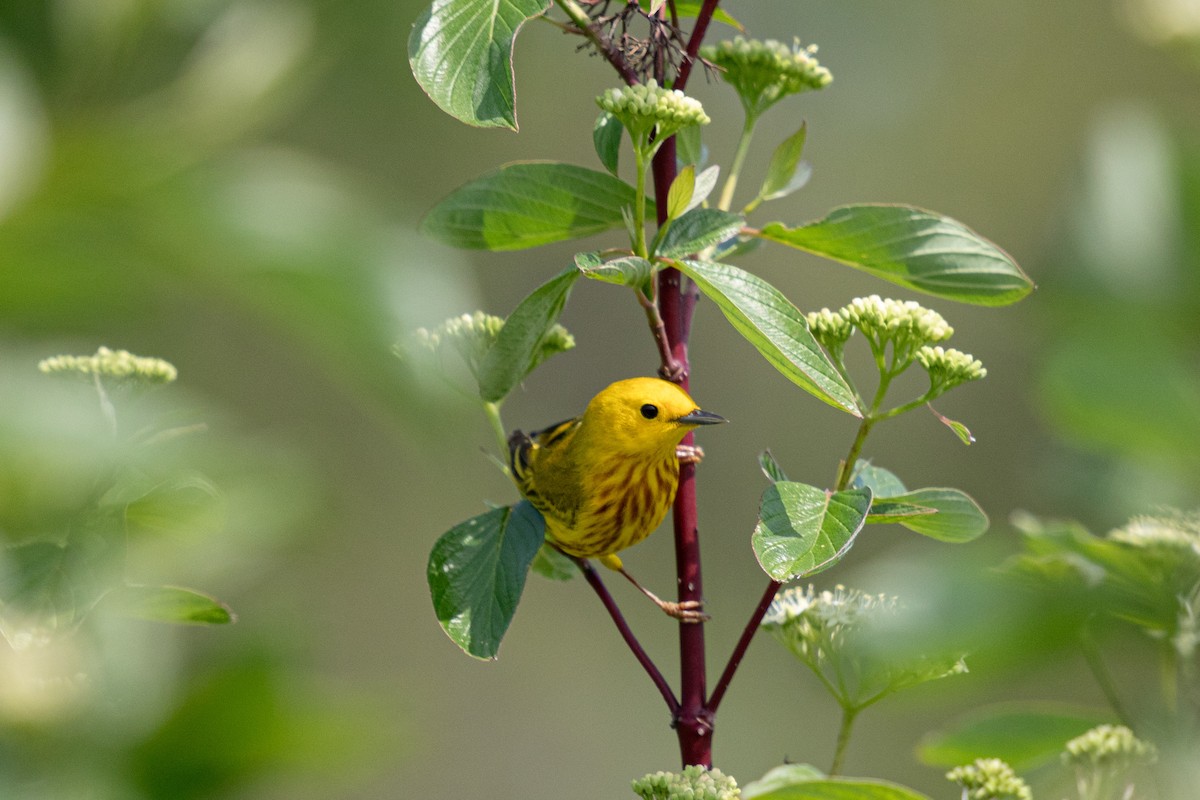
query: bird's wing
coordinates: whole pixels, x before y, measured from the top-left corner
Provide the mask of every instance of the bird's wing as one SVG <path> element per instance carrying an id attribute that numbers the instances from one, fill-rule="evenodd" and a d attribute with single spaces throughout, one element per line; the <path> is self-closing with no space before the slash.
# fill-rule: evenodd
<path id="1" fill-rule="evenodd" d="M 572 520 L 578 505 L 577 488 L 572 486 L 573 475 L 561 486 L 562 479 L 569 477 L 558 474 L 565 465 L 559 457 L 564 453 L 583 418 L 576 417 L 528 434 L 517 430 L 508 438 L 509 461 L 513 477 L 520 491 L 536 507 L 544 513 L 551 511 L 561 519 Z"/>

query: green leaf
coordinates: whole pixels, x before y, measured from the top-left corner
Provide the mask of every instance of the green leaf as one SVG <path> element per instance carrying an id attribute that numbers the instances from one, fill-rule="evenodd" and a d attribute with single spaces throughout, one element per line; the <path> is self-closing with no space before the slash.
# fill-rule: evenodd
<path id="1" fill-rule="evenodd" d="M 739 215 L 713 208 L 693 208 L 671 224 L 658 248 L 658 255 L 667 258 L 682 258 L 724 241 L 735 235 L 742 229 L 745 220 Z"/>
<path id="2" fill-rule="evenodd" d="M 505 0 L 484 3 L 477 0 L 435 0 L 416 21 L 408 42 L 409 63 L 413 74 L 420 86 L 442 110 L 463 122 L 475 126 L 516 128 L 512 56 L 513 41 L 523 24 L 549 7 L 548 0 Z"/>
<path id="3" fill-rule="evenodd" d="M 191 589 L 169 586 L 127 585 L 111 592 L 105 599 L 105 603 L 111 603 L 119 613 L 136 618 L 164 622 L 196 624 L 228 624 L 237 620 L 230 608 L 213 597 Z"/>
<path id="4" fill-rule="evenodd" d="M 436 615 L 447 635 L 468 654 L 478 659 L 494 659 L 504 634 L 509 626 L 522 593 L 529 568 L 544 539 L 544 522 L 540 514 L 524 500 L 516 505 L 494 509 L 461 523 L 439 538 L 430 555 L 427 576 Z"/>
<path id="5" fill-rule="evenodd" d="M 684 0 L 675 4 L 677 14 L 681 18 L 696 18 L 701 8 L 701 2 L 690 2 Z M 745 32 L 745 27 L 723 9 L 719 8 L 714 12 L 712 19 L 716 21 L 734 28 L 741 32 Z"/>
<path id="6" fill-rule="evenodd" d="M 579 573 L 579 568 L 571 559 L 559 550 L 548 543 L 544 542 L 538 551 L 531 565 L 532 570 L 545 578 L 558 581 L 572 580 Z"/>
<path id="7" fill-rule="evenodd" d="M 900 524 L 916 532 L 944 542 L 959 543 L 970 541 L 981 535 L 987 530 L 989 523 L 987 516 L 970 496 L 959 490 L 951 488 L 924 488 L 896 496 L 881 498 L 888 501 L 934 509 L 938 513 L 897 520 Z"/>
<path id="8" fill-rule="evenodd" d="M 6 548 L 0 551 L 0 633 L 15 622 L 32 619 L 36 626 L 52 630 L 61 630 L 73 625 L 84 613 L 84 607 L 91 602 L 88 596 L 82 596 L 86 587 L 87 595 L 99 592 L 91 586 L 93 575 L 84 573 L 74 555 L 68 548 L 53 542 L 36 541 Z"/>
<path id="9" fill-rule="evenodd" d="M 890 498 L 906 493 L 907 489 L 899 478 L 889 470 L 875 466 L 870 463 L 860 461 L 856 467 L 850 484 L 855 487 L 869 487 L 877 498 Z"/>
<path id="10" fill-rule="evenodd" d="M 720 170 L 719 165 L 712 165 L 699 173 L 696 177 L 694 193 L 685 211 L 690 211 L 703 203 L 715 188 L 719 178 Z"/>
<path id="11" fill-rule="evenodd" d="M 759 461 L 760 467 L 768 479 L 774 482 L 786 481 L 788 480 L 782 469 L 770 451 L 767 450 L 759 455 Z"/>
<path id="12" fill-rule="evenodd" d="M 544 284 L 523 300 L 508 318 L 480 366 L 478 378 L 481 399 L 490 402 L 499 402 L 532 370 L 544 337 L 557 320 L 566 302 L 571 287 L 580 274 L 576 269 L 568 269 Z"/>
<path id="13" fill-rule="evenodd" d="M 521 162 L 502 166 L 458 188 L 429 211 L 420 226 L 424 233 L 454 247 L 500 251 L 523 249 L 598 233 L 622 226 L 622 208 L 633 206 L 635 193 L 632 187 L 608 173 L 557 162 Z"/>
<path id="14" fill-rule="evenodd" d="M 681 167 L 690 164 L 701 167 L 706 160 L 705 148 L 702 144 L 701 130 L 700 126 L 692 125 L 681 130 L 675 134 L 676 144 L 676 156 L 677 164 Z"/>
<path id="15" fill-rule="evenodd" d="M 827 778 L 818 780 L 802 781 L 789 786 L 778 788 L 755 796 L 757 800 L 931 800 L 928 796 L 897 784 L 879 780 L 839 778 Z"/>
<path id="16" fill-rule="evenodd" d="M 714 262 L 688 260 L 675 263 L 679 269 L 695 281 L 699 289 L 715 303 L 738 332 L 757 348 L 764 358 L 791 381 L 824 401 L 861 418 L 854 392 L 809 332 L 805 316 L 776 289 L 765 281 L 736 267 Z"/>
<path id="17" fill-rule="evenodd" d="M 596 152 L 602 164 L 613 176 L 617 176 L 618 172 L 620 148 L 624 130 L 623 125 L 610 112 L 604 111 L 598 116 L 593 129 L 593 141 Z"/>
<path id="18" fill-rule="evenodd" d="M 991 306 L 1012 304 L 1032 291 L 1034 285 L 1007 253 L 963 224 L 945 216 L 909 206 L 864 204 L 838 207 L 822 219 L 791 229 L 780 223 L 770 223 L 759 233 L 763 238 L 838 261 L 910 289 L 954 301 Z"/>
<path id="19" fill-rule="evenodd" d="M 680 218 L 689 205 L 695 190 L 696 180 L 695 166 L 689 164 L 678 172 L 668 191 L 667 218 L 673 220 Z"/>
<path id="20" fill-rule="evenodd" d="M 741 796 L 743 800 L 748 800 L 774 790 L 788 787 L 799 783 L 825 779 L 826 775 L 814 766 L 807 764 L 784 764 L 771 769 L 761 778 L 742 787 Z"/>
<path id="21" fill-rule="evenodd" d="M 598 253 L 580 253 L 575 256 L 576 266 L 580 273 L 586 277 L 604 282 L 639 288 L 646 285 L 653 273 L 653 265 L 648 260 L 635 256 L 624 256 L 604 261 Z"/>
<path id="22" fill-rule="evenodd" d="M 783 141 L 773 152 L 763 184 L 757 196 L 764 200 L 776 199 L 791 192 L 789 186 L 797 172 L 805 143 L 807 130 L 806 124 L 802 123 L 798 131 Z"/>
<path id="23" fill-rule="evenodd" d="M 792 482 L 775 482 L 764 492 L 760 505 L 760 520 L 752 536 L 752 545 L 759 563 L 772 579 L 782 582 L 817 573 L 836 563 L 850 547 L 866 520 L 872 497 L 870 489 L 854 489 L 833 493 L 804 484 Z"/>
<path id="24" fill-rule="evenodd" d="M 1100 724 L 1114 722 L 1111 714 L 1049 702 L 1022 702 L 998 704 L 977 709 L 941 730 L 926 735 L 918 746 L 917 753 L 921 761 L 930 765 L 945 768 L 971 763 L 978 758 L 1000 758 L 1019 772 L 1028 770 L 1057 761 L 1067 741 Z"/>
<path id="25" fill-rule="evenodd" d="M 899 523 L 908 518 L 918 516 L 925 516 L 938 513 L 936 509 L 905 503 L 900 503 L 885 499 L 877 498 L 873 501 L 867 520 L 867 524 Z"/>

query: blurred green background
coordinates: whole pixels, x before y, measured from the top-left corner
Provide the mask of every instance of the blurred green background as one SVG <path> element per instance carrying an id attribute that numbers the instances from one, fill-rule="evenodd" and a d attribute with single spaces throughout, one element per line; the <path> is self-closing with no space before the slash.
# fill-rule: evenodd
<path id="1" fill-rule="evenodd" d="M 139 624 L 105 632 L 121 651 L 70 697 L 46 692 L 27 653 L 0 658 L 11 691 L 0 697 L 0 779 L 5 797 L 201 798 L 624 797 L 631 777 L 677 766 L 677 746 L 661 701 L 584 585 L 532 579 L 497 663 L 469 660 L 439 630 L 425 589 L 425 557 L 440 532 L 515 493 L 481 451 L 493 442 L 482 416 L 455 396 L 411 380 L 390 350 L 408 331 L 475 308 L 506 315 L 529 290 L 570 262 L 570 245 L 509 254 L 455 253 L 415 234 L 421 213 L 452 188 L 505 160 L 551 158 L 592 166 L 593 96 L 613 82 L 608 68 L 548 25 L 529 24 L 516 51 L 519 134 L 472 130 L 441 114 L 418 90 L 406 66 L 406 36 L 423 3 L 412 0 L 0 0 L 0 451 L 4 456 L 0 528 L 11 540 L 14 503 L 58 502 L 63 483 L 95 455 L 73 399 L 56 400 L 35 367 L 42 357 L 113 347 L 171 360 L 181 379 L 153 396 L 159 406 L 207 421 L 206 444 L 180 457 L 222 488 L 226 524 L 131 554 L 130 571 L 200 585 L 231 605 L 240 618 L 233 628 L 185 629 Z M 992 532 L 957 549 L 887 528 L 871 528 L 843 564 L 818 582 L 913 595 L 912 603 L 959 603 L 977 573 L 1017 549 L 1007 518 L 1014 509 L 1079 519 L 1101 532 L 1162 503 L 1193 508 L 1200 460 L 1200 63 L 1184 5 L 1155 0 L 974 3 L 817 0 L 728 6 L 753 35 L 815 42 L 836 79 L 830 89 L 786 103 L 761 123 L 750 174 L 765 167 L 768 150 L 807 119 L 811 184 L 761 217 L 800 223 L 848 201 L 910 202 L 958 218 L 1013 253 L 1040 288 L 1015 308 L 981 309 L 931 302 L 958 331 L 953 344 L 983 360 L 989 377 L 942 400 L 938 411 L 969 424 L 979 442 L 966 449 L 931 416 L 916 414 L 877 429 L 867 454 L 915 486 L 954 485 L 972 494 L 992 517 Z M 854 431 L 850 420 L 796 390 L 753 353 L 709 304 L 700 304 L 692 337 L 693 395 L 734 424 L 707 433 L 700 484 L 712 672 L 717 673 L 765 583 L 748 546 L 762 483 L 754 458 L 768 446 L 795 479 L 828 485 Z M 937 683 L 863 714 L 847 772 L 890 778 L 947 798 L 951 787 L 911 755 L 919 736 L 981 701 L 1034 696 L 1101 705 L 1074 656 L 1026 664 L 984 653 L 967 676 Z M 756 641 L 722 708 L 714 744 L 718 766 L 746 783 L 785 758 L 826 765 L 834 747 L 835 708 L 784 651 Z M 505 406 L 505 423 L 526 428 L 570 416 L 611 379 L 652 372 L 658 361 L 641 312 L 625 291 L 580 284 L 562 318 L 579 347 L 541 368 Z M 743 261 L 808 311 L 864 294 L 903 295 L 859 273 L 793 253 L 764 247 Z M 712 160 L 728 163 L 741 116 L 733 93 L 697 77 L 691 87 L 717 122 L 705 133 Z M 613 586 L 647 649 L 672 676 L 677 648 L 673 626 L 625 586 Z M 670 536 L 655 536 L 629 554 L 630 569 L 653 588 L 671 583 Z"/>

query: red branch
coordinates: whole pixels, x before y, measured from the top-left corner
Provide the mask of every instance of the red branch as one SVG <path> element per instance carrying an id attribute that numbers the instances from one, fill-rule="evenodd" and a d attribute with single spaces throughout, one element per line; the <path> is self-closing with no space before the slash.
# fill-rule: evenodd
<path id="1" fill-rule="evenodd" d="M 572 557 L 610 615 L 624 640 L 662 695 L 673 717 L 678 714 L 679 703 L 667 681 L 640 644 L 597 572 L 587 560 Z"/>

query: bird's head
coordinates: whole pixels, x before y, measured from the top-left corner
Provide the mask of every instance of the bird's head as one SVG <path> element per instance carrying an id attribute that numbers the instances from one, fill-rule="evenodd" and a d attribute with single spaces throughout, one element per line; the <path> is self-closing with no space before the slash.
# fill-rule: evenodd
<path id="1" fill-rule="evenodd" d="M 623 452 L 665 454 L 671 452 L 687 432 L 699 426 L 726 422 L 723 417 L 700 409 L 688 394 L 676 384 L 657 378 L 633 378 L 615 382 L 600 392 L 590 401 L 584 416 L 585 425 L 593 434 L 606 438 L 610 446 Z"/>

